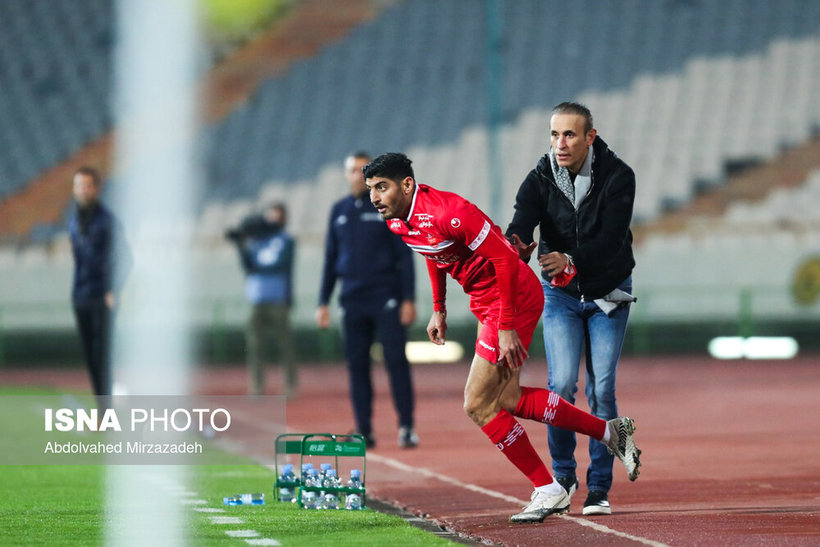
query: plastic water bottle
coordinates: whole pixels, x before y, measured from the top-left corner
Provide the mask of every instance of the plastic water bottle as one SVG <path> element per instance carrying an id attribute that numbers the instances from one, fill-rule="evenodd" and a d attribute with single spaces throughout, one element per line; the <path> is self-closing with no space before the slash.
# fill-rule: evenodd
<path id="1" fill-rule="evenodd" d="M 350 478 L 347 484 L 347 487 L 353 489 L 362 490 L 363 486 L 361 479 L 361 471 L 357 469 L 352 469 L 350 473 Z"/>
<path id="2" fill-rule="evenodd" d="M 341 487 L 341 483 L 336 474 L 336 470 L 332 469 L 328 469 L 322 481 L 322 487 L 326 490 L 336 489 Z"/>
<path id="3" fill-rule="evenodd" d="M 301 499 L 303 508 L 308 509 L 316 509 L 321 508 L 321 504 L 315 491 L 302 491 Z"/>
<path id="4" fill-rule="evenodd" d="M 345 501 L 345 510 L 358 510 L 362 509 L 362 497 L 355 493 L 351 493 L 346 496 Z"/>
<path id="5" fill-rule="evenodd" d="M 328 492 L 323 495 L 322 501 L 322 509 L 338 509 L 340 502 L 338 495 L 334 492 Z"/>
<path id="6" fill-rule="evenodd" d="M 313 465 L 310 463 L 303 463 L 301 467 L 301 472 L 300 479 L 302 484 L 304 484 L 307 479 L 309 470 L 313 468 Z"/>
<path id="7" fill-rule="evenodd" d="M 319 478 L 319 470 L 311 467 L 307 472 L 307 477 L 304 481 L 304 486 L 311 487 L 322 487 L 320 476 Z"/>
<path id="8" fill-rule="evenodd" d="M 249 494 L 242 494 L 243 505 L 264 505 L 265 501 L 265 493 L 251 493 Z"/>
<path id="9" fill-rule="evenodd" d="M 293 502 L 295 499 L 295 494 L 294 487 L 296 484 L 297 479 L 293 471 L 293 464 L 287 464 L 282 467 L 282 472 L 279 478 L 279 486 L 278 490 L 279 494 L 279 501 L 284 502 Z"/>
<path id="10" fill-rule="evenodd" d="M 246 493 L 242 494 L 237 494 L 223 498 L 223 504 L 232 506 L 243 505 L 262 505 L 265 503 L 264 498 L 264 493 Z"/>
<path id="11" fill-rule="evenodd" d="M 321 464 L 320 465 L 320 476 L 321 480 L 325 480 L 324 479 L 327 475 L 328 471 L 333 469 L 332 464 L 328 463 L 323 463 Z"/>
<path id="12" fill-rule="evenodd" d="M 345 498 L 345 509 L 350 510 L 358 510 L 362 509 L 362 496 L 355 492 L 351 492 Z M 347 483 L 347 488 L 359 491 L 363 490 L 363 484 L 361 478 L 361 471 L 357 469 L 352 469 L 350 473 L 350 478 Z"/>
<path id="13" fill-rule="evenodd" d="M 231 496 L 223 497 L 223 504 L 232 506 L 241 505 L 242 503 L 241 495 L 233 495 L 235 496 Z"/>

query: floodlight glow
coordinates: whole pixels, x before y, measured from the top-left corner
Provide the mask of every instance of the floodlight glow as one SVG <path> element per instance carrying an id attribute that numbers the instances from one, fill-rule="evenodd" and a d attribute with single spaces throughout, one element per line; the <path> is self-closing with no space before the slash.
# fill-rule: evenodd
<path id="1" fill-rule="evenodd" d="M 437 345 L 430 342 L 416 341 L 418 342 L 408 342 L 406 346 L 406 354 L 410 363 L 447 363 L 459 361 L 464 357 L 464 349 L 462 345 L 457 342 L 449 341 L 442 346 Z"/>
<path id="2" fill-rule="evenodd" d="M 750 337 L 745 340 L 744 347 L 744 353 L 746 358 L 751 359 L 790 359 L 795 357 L 798 352 L 798 345 L 795 339 L 790 337 Z"/>
<path id="3" fill-rule="evenodd" d="M 710 341 L 708 349 L 711 356 L 718 359 L 790 359 L 795 357 L 800 349 L 797 342 L 793 337 L 717 337 Z"/>
<path id="4" fill-rule="evenodd" d="M 711 356 L 718 359 L 741 359 L 743 356 L 743 337 L 718 337 L 711 340 L 708 347 L 708 350 Z"/>

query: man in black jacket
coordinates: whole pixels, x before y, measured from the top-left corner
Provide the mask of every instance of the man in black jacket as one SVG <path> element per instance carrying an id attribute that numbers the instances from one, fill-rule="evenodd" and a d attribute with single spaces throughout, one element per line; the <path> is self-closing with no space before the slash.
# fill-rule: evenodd
<path id="1" fill-rule="evenodd" d="M 577 103 L 560 103 L 553 109 L 550 121 L 551 148 L 524 180 L 516 197 L 515 214 L 506 232 L 526 261 L 537 245 L 545 298 L 543 317 L 543 333 L 549 369 L 548 388 L 574 405 L 582 350 L 585 354 L 587 374 L 586 393 L 592 414 L 606 420 L 618 417 L 615 395 L 615 377 L 631 302 L 631 273 L 634 266 L 630 225 L 635 194 L 635 178 L 632 169 L 612 152 L 594 129 L 590 110 Z M 601 443 L 591 442 L 589 448 L 591 462 L 587 474 L 588 495 L 582 512 L 586 515 L 612 513 L 607 497 L 612 481 L 613 457 Z M 577 489 L 574 433 L 549 426 L 549 444 L 555 476 L 571 496 Z M 533 231 L 537 224 L 540 234 L 538 243 L 533 242 Z"/>
<path id="2" fill-rule="evenodd" d="M 124 239 L 121 225 L 111 212 L 98 200 L 102 187 L 102 180 L 97 170 L 84 165 L 76 171 L 73 177 L 73 193 L 77 207 L 68 227 L 75 266 L 72 287 L 72 302 L 78 330 L 94 394 L 98 396 L 108 396 L 112 394 L 112 378 L 110 362 L 112 320 L 118 296 L 131 265 L 131 253 Z"/>

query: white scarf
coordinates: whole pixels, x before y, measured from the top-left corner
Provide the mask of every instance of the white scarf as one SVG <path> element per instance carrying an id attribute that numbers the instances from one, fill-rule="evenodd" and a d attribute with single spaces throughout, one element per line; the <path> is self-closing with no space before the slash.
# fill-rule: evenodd
<path id="1" fill-rule="evenodd" d="M 550 163 L 556 184 L 562 192 L 573 204 L 576 210 L 586 195 L 591 185 L 591 166 L 594 154 L 591 144 L 588 149 L 588 154 L 578 174 L 576 175 L 574 183 L 566 167 L 560 167 L 557 163 L 552 148 L 549 152 Z"/>

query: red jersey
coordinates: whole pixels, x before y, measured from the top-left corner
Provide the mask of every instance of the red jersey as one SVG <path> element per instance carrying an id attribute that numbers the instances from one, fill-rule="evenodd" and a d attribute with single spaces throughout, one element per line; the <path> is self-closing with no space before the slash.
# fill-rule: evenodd
<path id="1" fill-rule="evenodd" d="M 449 273 L 471 297 L 483 297 L 489 292 L 497 293 L 500 303 L 497 328 L 510 330 L 515 324 L 516 302 L 515 287 L 518 281 L 520 267 L 531 271 L 519 258 L 517 251 L 510 245 L 499 228 L 475 205 L 456 194 L 438 190 L 417 182 L 409 214 L 405 219 L 391 219 L 387 223 L 390 230 L 400 236 L 408 246 L 426 257 L 432 285 L 434 306 L 437 311 L 444 310 L 445 290 L 445 274 Z"/>

